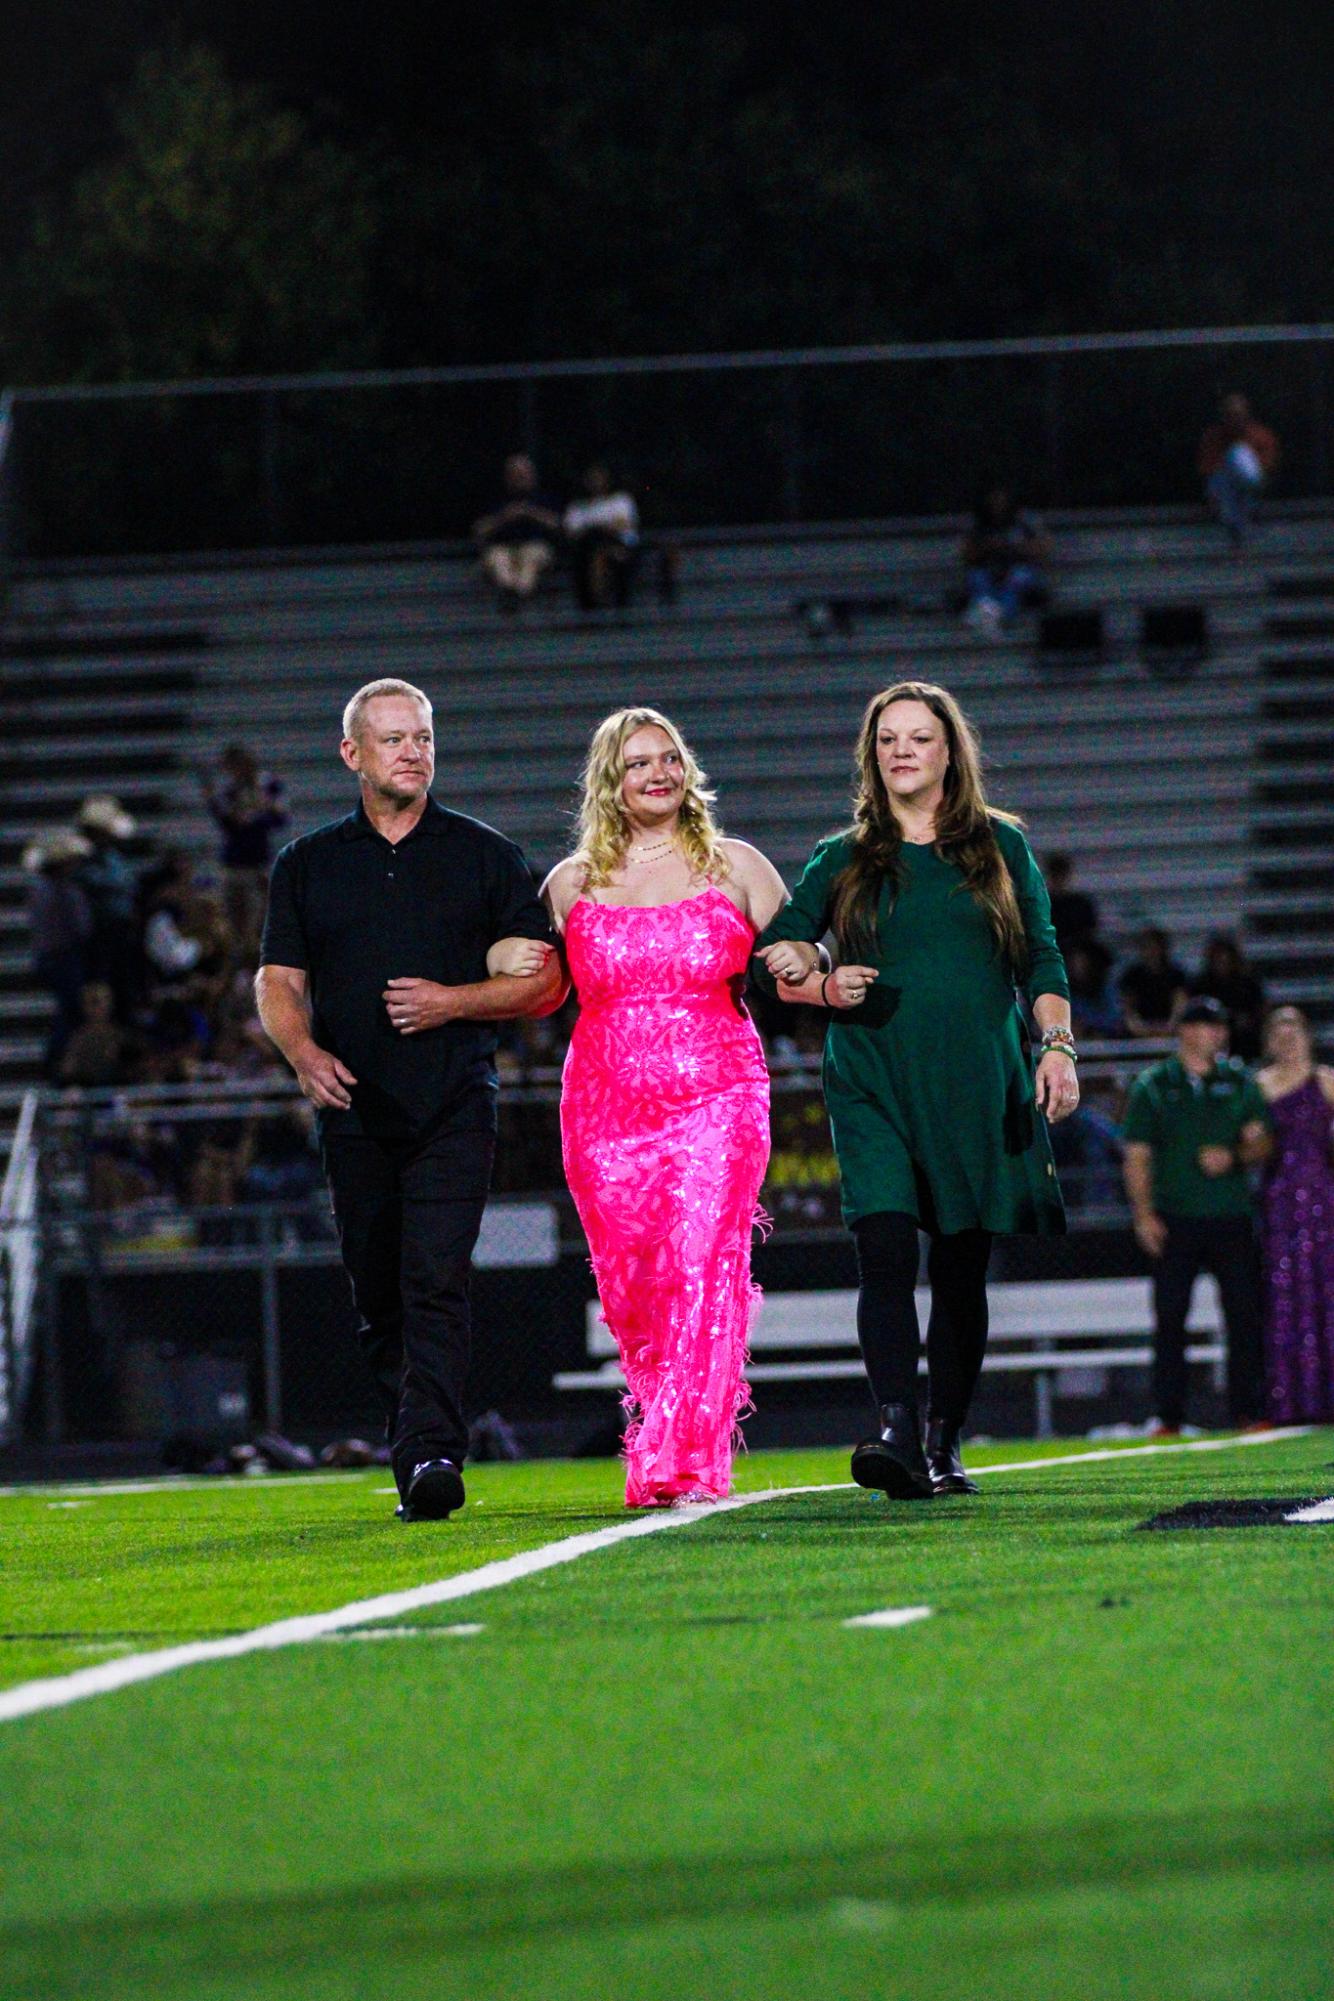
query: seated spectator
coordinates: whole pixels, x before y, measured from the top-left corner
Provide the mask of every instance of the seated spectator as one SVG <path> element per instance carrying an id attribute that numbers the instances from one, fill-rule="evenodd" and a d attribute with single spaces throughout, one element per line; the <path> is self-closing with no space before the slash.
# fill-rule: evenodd
<path id="1" fill-rule="evenodd" d="M 125 853 L 137 830 L 136 822 L 113 795 L 95 794 L 85 798 L 77 816 L 77 829 L 90 844 L 91 853 L 78 870 L 78 881 L 88 899 L 94 924 L 89 956 L 89 975 L 112 986 L 118 1018 L 127 1023 L 144 996 L 145 974 L 138 917 L 139 866 Z"/>
<path id="2" fill-rule="evenodd" d="M 247 963 L 256 964 L 274 834 L 286 828 L 290 820 L 282 780 L 261 769 L 253 753 L 243 745 L 231 745 L 222 752 L 216 777 L 203 779 L 205 800 L 222 836 L 220 856 L 224 882 L 224 902 L 238 952 Z"/>
<path id="3" fill-rule="evenodd" d="M 189 986 L 192 999 L 210 1011 L 224 996 L 237 947 L 219 896 L 196 885 L 191 859 L 181 850 L 170 850 L 163 856 L 149 889 L 144 945 L 154 988 L 182 992 Z"/>
<path id="4" fill-rule="evenodd" d="M 1052 851 L 1045 859 L 1044 872 L 1050 898 L 1051 917 L 1058 944 L 1064 952 L 1072 941 L 1093 937 L 1099 929 L 1099 915 L 1096 903 L 1088 894 L 1073 887 L 1074 864 L 1070 854 Z"/>
<path id="5" fill-rule="evenodd" d="M 56 1077 L 67 1045 L 81 1019 L 81 996 L 87 976 L 93 926 L 91 906 L 76 877 L 79 869 L 93 853 L 90 842 L 72 829 L 61 829 L 30 844 L 23 854 L 23 867 L 31 878 L 28 896 L 31 962 L 34 978 L 56 1001 L 44 1056 L 46 1075 Z"/>
<path id="6" fill-rule="evenodd" d="M 1039 607 L 1048 601 L 1050 593 L 1042 572 L 1052 556 L 1051 541 L 1037 517 L 1020 509 L 1011 492 L 1001 485 L 986 487 L 975 505 L 973 525 L 961 549 L 967 577 L 966 623 L 995 638 L 1022 608 Z"/>
<path id="7" fill-rule="evenodd" d="M 1221 400 L 1218 420 L 1206 428 L 1199 443 L 1198 464 L 1208 504 L 1226 530 L 1235 547 L 1244 545 L 1258 501 L 1277 469 L 1281 449 L 1274 431 L 1253 419 L 1247 397 L 1232 392 Z"/>
<path id="8" fill-rule="evenodd" d="M 532 459 L 525 454 L 512 454 L 504 463 L 504 494 L 496 510 L 476 521 L 473 528 L 483 571 L 497 591 L 501 609 L 512 612 L 534 596 L 544 574 L 554 560 L 561 531 L 560 515 L 538 490 L 537 472 Z"/>
<path id="9" fill-rule="evenodd" d="M 1207 940 L 1200 974 L 1189 984 L 1190 997 L 1211 997 L 1220 1001 L 1228 1013 L 1231 1029 L 1230 1042 L 1232 1053 L 1248 1063 L 1257 1061 L 1261 1052 L 1262 1025 L 1266 1008 L 1265 990 L 1261 981 L 1247 963 L 1233 933 L 1215 933 Z"/>
<path id="10" fill-rule="evenodd" d="M 1127 1030 L 1121 1007 L 1110 983 L 1111 955 L 1096 937 L 1082 937 L 1064 944 L 1063 951 L 1070 991 L 1072 1024 L 1076 1037 L 1115 1039 L 1124 1036 Z"/>
<path id="11" fill-rule="evenodd" d="M 105 981 L 86 982 L 81 995 L 81 1018 L 68 1041 L 58 1070 L 61 1083 L 86 1088 L 108 1087 L 129 1082 L 134 1074 L 136 1047 L 133 1037 L 115 1018 L 115 1002 L 111 987 Z"/>
<path id="12" fill-rule="evenodd" d="M 1135 954 L 1116 981 L 1130 1035 L 1144 1037 L 1160 1037 L 1169 1033 L 1187 997 L 1187 976 L 1170 957 L 1170 937 L 1161 927 L 1147 926 L 1137 936 Z"/>
<path id="13" fill-rule="evenodd" d="M 608 465 L 600 462 L 589 466 L 584 475 L 585 499 L 569 503 L 562 523 L 570 548 L 575 592 L 580 608 L 591 611 L 611 607 L 624 608 L 628 603 L 639 556 L 639 517 L 635 499 L 623 488 L 614 488 Z"/>

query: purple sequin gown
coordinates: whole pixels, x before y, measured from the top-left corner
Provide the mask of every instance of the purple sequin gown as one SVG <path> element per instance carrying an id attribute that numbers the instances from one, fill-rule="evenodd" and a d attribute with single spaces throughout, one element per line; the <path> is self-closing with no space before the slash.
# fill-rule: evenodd
<path id="1" fill-rule="evenodd" d="M 1263 1233 L 1266 1357 L 1271 1414 L 1278 1423 L 1334 1422 L 1334 1165 L 1331 1160 L 1331 1126 L 1334 1116 L 1315 1076 L 1270 1103 L 1276 1146 L 1263 1197 Z"/>

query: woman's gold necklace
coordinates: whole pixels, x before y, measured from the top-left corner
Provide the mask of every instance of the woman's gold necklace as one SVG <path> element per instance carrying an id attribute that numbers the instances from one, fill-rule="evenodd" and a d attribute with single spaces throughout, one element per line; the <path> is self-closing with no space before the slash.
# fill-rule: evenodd
<path id="1" fill-rule="evenodd" d="M 632 848 L 628 849 L 626 859 L 632 865 L 645 865 L 660 858 L 673 850 L 676 844 L 673 837 L 649 845 L 638 850 Z"/>

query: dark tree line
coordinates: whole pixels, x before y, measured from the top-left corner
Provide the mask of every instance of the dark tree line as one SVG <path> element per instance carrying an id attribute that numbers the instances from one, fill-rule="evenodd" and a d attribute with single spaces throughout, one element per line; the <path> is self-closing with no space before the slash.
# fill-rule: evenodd
<path id="1" fill-rule="evenodd" d="M 249 1 L 47 0 L 7 27 L 0 55 L 0 377 L 13 381 L 98 379 L 995 334 L 1334 316 L 1328 244 L 1334 207 L 1328 116 L 1334 11 L 1280 1 L 1264 9 L 1188 0 L 1148 8 L 1017 0 L 1008 8 L 812 6 L 789 0 L 592 0 L 507 12 L 466 0 L 438 9 L 392 0 L 351 17 L 305 0 L 266 10 Z"/>

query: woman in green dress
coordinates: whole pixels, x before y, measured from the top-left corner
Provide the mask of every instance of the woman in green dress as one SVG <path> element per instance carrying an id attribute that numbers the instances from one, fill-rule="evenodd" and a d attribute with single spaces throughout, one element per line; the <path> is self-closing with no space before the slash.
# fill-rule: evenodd
<path id="1" fill-rule="evenodd" d="M 823 1083 L 842 1180 L 843 1211 L 856 1239 L 859 1268 L 858 1334 L 880 1417 L 880 1432 L 855 1449 L 851 1470 L 858 1483 L 903 1498 L 978 1491 L 963 1470 L 958 1442 L 982 1363 L 987 1333 L 986 1268 L 994 1234 L 1060 1234 L 1066 1225 L 1045 1124 L 1075 1110 L 1078 1092 L 1065 970 L 1053 931 L 1045 885 L 1017 820 L 986 805 L 976 735 L 952 696 L 932 683 L 902 682 L 874 696 L 865 714 L 857 748 L 858 785 L 853 826 L 817 845 L 788 903 L 758 940 L 760 979 L 783 999 L 835 1009 L 825 1043 Z M 918 1325 L 914 1300 L 919 1228 L 928 1234 L 932 1304 L 927 1336 L 929 1390 L 925 1454 L 917 1410 Z M 1042 1038 L 1036 1073 L 1016 987 L 1025 992 Z M 815 942 L 832 931 L 840 964 L 821 976 Z"/>

